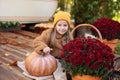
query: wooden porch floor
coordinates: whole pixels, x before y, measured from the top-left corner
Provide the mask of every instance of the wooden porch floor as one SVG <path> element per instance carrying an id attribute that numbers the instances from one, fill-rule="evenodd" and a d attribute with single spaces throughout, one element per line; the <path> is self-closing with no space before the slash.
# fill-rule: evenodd
<path id="1" fill-rule="evenodd" d="M 13 32 L 0 32 L 0 80 L 33 80 L 29 78 L 22 74 L 22 70 L 18 67 L 15 65 L 16 61 L 21 61 L 25 60 L 26 56 L 30 54 L 33 50 L 34 49 L 33 46 L 33 39 L 39 35 L 40 34 L 29 32 L 30 31 L 19 30 L 21 31 Z M 118 57 L 120 57 L 120 55 L 115 55 Z"/>
<path id="2" fill-rule="evenodd" d="M 33 47 L 33 39 L 39 35 L 37 33 L 27 32 L 29 31 L 19 30 L 21 31 L 13 32 L 0 32 L 0 80 L 33 80 L 31 79 L 30 79 L 22 74 L 22 70 L 13 63 L 16 63 L 16 61 L 21 61 L 25 60 L 26 56 L 32 52 L 34 48 Z"/>

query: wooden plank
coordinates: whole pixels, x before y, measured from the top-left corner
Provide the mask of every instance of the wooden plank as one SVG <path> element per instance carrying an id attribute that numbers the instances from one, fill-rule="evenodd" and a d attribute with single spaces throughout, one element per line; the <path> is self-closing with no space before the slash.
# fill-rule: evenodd
<path id="1" fill-rule="evenodd" d="M 6 55 L 2 56 L 0 54 L 0 59 L 1 57 L 0 61 L 3 63 L 7 64 L 12 63 L 16 61 L 22 61 L 24 60 L 17 57 L 13 56 L 15 55 L 8 54 L 6 57 Z M 5 53 L 0 53 L 3 55 Z"/>
<path id="2" fill-rule="evenodd" d="M 33 47 L 33 42 L 32 44 L 34 37 L 35 39 L 36 35 L 34 35 L 30 32 L 31 33 L 24 31 L 16 33 L 14 32 L 0 32 L 0 40 L 4 40 L 3 41 L 0 45 L 0 59 L 1 63 L 0 66 L 0 80 L 32 80 L 34 79 L 30 79 L 22 74 L 22 70 L 17 66 L 13 66 L 7 65 L 16 61 L 21 61 L 25 60 L 26 56 L 26 54 L 31 54 L 29 53 L 33 52 L 34 48 Z"/>
<path id="3" fill-rule="evenodd" d="M 19 30 L 21 31 L 17 31 L 13 33 L 19 34 L 25 36 L 27 36 L 33 39 L 40 35 L 41 34 L 30 32 L 31 31 Z"/>
<path id="4" fill-rule="evenodd" d="M 28 78 L 29 77 L 26 77 L 18 71 L 11 67 L 10 66 L 6 67 L 6 65 L 0 65 L 0 80 L 33 80 Z"/>
<path id="5" fill-rule="evenodd" d="M 6 69 L 5 65 L 4 67 L 0 65 L 0 80 L 9 80 L 7 79 L 12 80 L 17 80 L 16 75 L 17 74 L 13 74 L 11 70 L 7 69 Z M 6 76 L 5 77 L 5 75 L 6 75 Z"/>
<path id="6" fill-rule="evenodd" d="M 0 54 L 0 61 L 2 64 L 7 64 L 11 62 L 9 60 L 6 60 L 6 59 L 2 58 L 4 55 L 2 53 Z M 0 51 L 1 52 L 1 51 Z"/>
<path id="7" fill-rule="evenodd" d="M 7 54 L 9 54 L 9 55 L 5 56 L 5 54 L 4 53 L 2 53 L 2 51 L 0 50 L 1 54 L 0 54 L 0 60 L 2 62 L 2 64 L 4 64 L 5 65 L 5 67 L 7 67 L 11 69 L 12 68 L 15 71 L 15 74 L 21 76 L 22 73 L 22 70 L 16 66 L 9 66 L 9 64 L 13 63 L 14 61 L 19 60 L 18 58 L 19 58 L 19 56 L 17 57 L 10 55 L 8 52 Z M 24 80 L 24 79 L 21 78 L 20 76 L 20 80 Z M 9 73 L 9 74 L 12 74 L 12 73 Z M 1 77 L 0 80 L 1 80 Z M 22 60 L 23 61 L 23 60 Z M 6 63 L 5 63 L 6 62 Z M 13 71 L 12 71 L 13 72 Z M 9 76 L 8 76 L 9 77 Z M 6 79 L 7 80 L 7 79 Z M 9 80 L 9 79 L 8 80 Z M 16 79 L 15 79 L 16 80 Z M 26 80 L 26 79 L 25 80 Z"/>
<path id="8" fill-rule="evenodd" d="M 7 43 L 12 44 L 21 44 L 26 45 L 32 47 L 33 47 L 33 39 L 31 39 L 31 38 L 20 35 L 14 34 L 16 33 L 7 32 L 4 32 L 0 33 L 2 36 L 3 34 L 3 38 L 6 39 Z"/>
<path id="9" fill-rule="evenodd" d="M 12 55 L 12 56 L 17 58 L 17 60 L 24 60 L 26 58 L 26 54 L 23 53 L 23 52 L 15 50 L 14 48 L 11 48 L 5 45 L 1 45 L 0 47 L 0 51 L 2 51 L 5 55 L 5 53 L 9 55 L 7 56 L 11 55 Z M 12 57 L 11 59 L 13 59 Z"/>
<path id="10" fill-rule="evenodd" d="M 1 63 L 6 64 L 10 63 L 16 60 L 18 59 L 6 52 L 4 52 L 4 50 L 0 48 L 0 59 Z"/>
<path id="11" fill-rule="evenodd" d="M 15 49 L 24 53 L 29 53 L 33 52 L 34 48 L 24 45 L 19 44 L 19 46 L 7 44 L 7 46 Z"/>

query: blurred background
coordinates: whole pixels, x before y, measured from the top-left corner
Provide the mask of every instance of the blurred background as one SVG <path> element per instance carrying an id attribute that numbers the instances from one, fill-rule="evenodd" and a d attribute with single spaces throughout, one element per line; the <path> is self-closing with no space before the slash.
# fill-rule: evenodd
<path id="1" fill-rule="evenodd" d="M 83 0 L 85 1 L 79 0 L 9 0 L 0 0 L 0 21 L 4 21 L 2 22 L 9 21 L 17 21 L 21 23 L 22 25 L 23 23 L 22 28 L 27 30 L 34 31 L 35 28 L 39 26 L 41 27 L 41 26 L 46 28 L 50 28 L 52 27 L 51 23 L 53 20 L 52 14 L 53 16 L 54 14 L 54 13 L 60 10 L 66 11 L 71 13 L 72 16 L 71 21 L 73 23 L 73 27 L 79 24 L 83 23 L 87 23 L 91 24 L 96 20 L 100 18 L 110 18 L 116 21 L 120 22 L 120 0 Z M 38 28 L 35 30 L 39 31 Z M 42 30 L 44 30 L 43 27 Z"/>

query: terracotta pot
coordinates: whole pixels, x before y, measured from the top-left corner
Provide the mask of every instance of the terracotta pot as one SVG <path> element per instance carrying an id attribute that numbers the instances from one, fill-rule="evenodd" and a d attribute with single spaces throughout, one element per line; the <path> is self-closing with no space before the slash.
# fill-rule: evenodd
<path id="1" fill-rule="evenodd" d="M 103 40 L 104 43 L 109 46 L 112 50 L 113 52 L 115 49 L 116 45 L 120 40 L 118 39 L 111 40 L 109 41 L 105 39 L 106 40 Z"/>
<path id="2" fill-rule="evenodd" d="M 73 76 L 72 80 L 101 80 L 101 78 L 100 77 L 96 77 L 88 75 L 81 75 L 83 76 L 78 75 L 74 77 Z"/>

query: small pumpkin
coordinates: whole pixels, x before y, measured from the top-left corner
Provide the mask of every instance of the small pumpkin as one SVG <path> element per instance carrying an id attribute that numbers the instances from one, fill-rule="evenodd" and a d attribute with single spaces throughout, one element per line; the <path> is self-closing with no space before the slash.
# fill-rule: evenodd
<path id="1" fill-rule="evenodd" d="M 45 76 L 52 75 L 55 70 L 56 70 L 57 66 L 57 61 L 56 60 L 52 55 L 48 54 L 40 55 L 35 52 L 32 53 L 26 58 L 25 63 L 25 67 L 26 69 L 31 75 L 36 76 Z"/>

